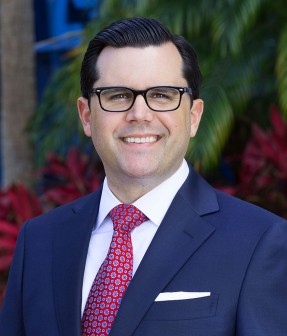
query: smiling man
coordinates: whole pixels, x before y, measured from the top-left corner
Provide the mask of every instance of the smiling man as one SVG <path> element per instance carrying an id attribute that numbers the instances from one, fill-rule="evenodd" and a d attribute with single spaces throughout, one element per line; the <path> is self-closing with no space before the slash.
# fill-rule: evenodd
<path id="1" fill-rule="evenodd" d="M 287 302 L 287 224 L 285 220 L 264 210 L 215 190 L 187 164 L 184 158 L 190 138 L 196 136 L 203 110 L 203 102 L 199 97 L 200 72 L 196 55 L 191 45 L 182 37 L 171 34 L 160 22 L 145 18 L 133 18 L 116 22 L 100 32 L 91 40 L 82 63 L 81 76 L 82 97 L 78 98 L 78 110 L 85 134 L 92 139 L 95 148 L 103 163 L 106 175 L 103 185 L 94 193 L 25 223 L 20 233 L 8 284 L 5 302 L 1 317 L 0 334 L 4 336 L 86 336 L 90 335 L 135 336 L 181 335 L 198 336 L 287 336 L 286 306 Z"/>
<path id="2" fill-rule="evenodd" d="M 79 99 L 78 103 L 80 116 L 86 135 L 91 136 L 95 147 L 103 162 L 109 187 L 122 203 L 132 203 L 170 177 L 180 168 L 190 140 L 196 133 L 203 109 L 203 101 L 192 95 L 192 89 L 187 90 L 189 84 L 183 73 L 183 63 L 182 58 L 176 46 L 171 42 L 166 42 L 159 46 L 135 47 L 105 47 L 98 57 L 97 64 L 99 79 L 95 82 L 95 86 L 102 89 L 88 91 L 89 97 Z M 134 90 L 143 90 L 138 96 Z"/>

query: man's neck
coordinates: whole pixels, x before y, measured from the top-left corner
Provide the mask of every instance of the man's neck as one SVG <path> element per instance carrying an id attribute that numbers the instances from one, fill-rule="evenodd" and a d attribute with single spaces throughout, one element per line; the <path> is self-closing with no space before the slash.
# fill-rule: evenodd
<path id="1" fill-rule="evenodd" d="M 164 174 L 149 176 L 139 176 L 139 177 L 122 174 L 122 176 L 115 175 L 107 171 L 106 174 L 107 183 L 110 190 L 118 200 L 125 204 L 129 204 L 133 203 L 146 194 L 161 184 L 172 176 L 178 171 L 181 170 L 181 175 L 188 173 L 188 169 L 186 161 L 180 163 L 178 167 L 174 167 L 174 169 L 168 171 Z"/>
<path id="2" fill-rule="evenodd" d="M 150 191 L 155 188 L 170 177 L 175 172 L 171 172 L 168 176 L 161 176 L 161 178 L 155 177 L 157 178 L 136 178 L 124 177 L 120 179 L 114 179 L 107 174 L 107 182 L 110 189 L 112 193 L 116 196 L 118 200 L 125 204 L 131 204 Z"/>

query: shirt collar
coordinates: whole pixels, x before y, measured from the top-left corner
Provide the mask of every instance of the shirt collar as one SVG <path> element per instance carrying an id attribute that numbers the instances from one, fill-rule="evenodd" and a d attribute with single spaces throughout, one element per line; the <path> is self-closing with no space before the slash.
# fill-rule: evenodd
<path id="1" fill-rule="evenodd" d="M 141 197 L 133 203 L 136 207 L 144 213 L 155 225 L 159 226 L 169 207 L 173 199 L 180 188 L 186 179 L 189 173 L 189 169 L 186 161 L 184 159 L 183 162 L 179 169 L 170 177 L 155 188 L 150 191 L 146 194 Z M 111 209 L 121 203 L 111 191 L 108 186 L 106 177 L 103 184 L 103 187 L 97 220 L 96 224 L 94 229 L 98 228 L 102 223 L 111 210 Z"/>

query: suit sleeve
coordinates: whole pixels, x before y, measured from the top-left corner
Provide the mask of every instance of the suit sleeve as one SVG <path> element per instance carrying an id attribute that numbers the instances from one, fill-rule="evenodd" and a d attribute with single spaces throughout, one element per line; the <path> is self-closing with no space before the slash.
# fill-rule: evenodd
<path id="1" fill-rule="evenodd" d="M 11 336 L 25 336 L 23 316 L 22 297 L 22 287 L 24 256 L 25 247 L 24 246 L 24 241 L 25 229 L 26 225 L 24 224 L 18 236 L 16 247 L 13 258 L 13 261 L 10 270 L 8 282 L 5 296 L 3 308 L 1 312 L 0 319 L 0 335 Z"/>
<path id="2" fill-rule="evenodd" d="M 286 222 L 281 222 L 268 229 L 263 236 L 257 246 L 249 265 L 242 288 L 239 302 L 237 320 L 237 336 L 269 336 L 271 335 L 282 336 L 287 336 L 287 226 Z"/>

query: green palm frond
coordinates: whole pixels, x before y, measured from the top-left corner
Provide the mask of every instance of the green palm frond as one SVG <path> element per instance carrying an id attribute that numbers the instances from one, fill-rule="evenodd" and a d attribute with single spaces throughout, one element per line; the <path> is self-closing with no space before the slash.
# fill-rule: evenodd
<path id="1" fill-rule="evenodd" d="M 207 86 L 203 88 L 203 95 L 205 103 L 205 107 L 200 126 L 196 137 L 191 140 L 189 148 L 186 157 L 189 161 L 193 162 L 196 167 L 204 170 L 217 164 L 218 162 L 219 155 L 225 143 L 230 131 L 234 115 L 232 107 L 228 98 L 223 88 L 219 84 L 216 88 Z"/>
<path id="2" fill-rule="evenodd" d="M 278 83 L 278 90 L 280 106 L 285 116 L 286 119 L 287 117 L 287 24 L 282 31 L 279 42 L 278 47 L 278 55 L 276 67 L 276 72 Z"/>
<path id="3" fill-rule="evenodd" d="M 205 109 L 198 133 L 191 143 L 187 157 L 199 167 L 204 170 L 214 167 L 218 162 L 221 153 L 225 145 L 231 131 L 236 114 L 241 114 L 248 102 L 252 91 L 251 89 L 254 79 L 254 72 L 248 62 L 240 62 L 240 58 L 236 63 L 232 58 L 228 58 L 216 63 L 212 62 L 211 65 L 203 66 L 204 69 L 209 68 L 207 79 L 204 82 L 201 96 L 205 103 Z"/>
<path id="4" fill-rule="evenodd" d="M 51 81 L 45 93 L 43 100 L 36 113 L 31 120 L 28 129 L 31 140 L 35 143 L 38 150 L 38 154 L 36 160 L 36 164 L 41 164 L 45 159 L 48 152 L 56 152 L 60 154 L 65 154 L 68 146 L 74 138 L 82 134 L 78 126 L 78 117 L 76 103 L 77 96 L 80 96 L 79 85 L 79 78 L 80 58 L 78 57 L 71 62 L 56 72 Z M 78 134 L 74 133 L 78 128 Z"/>
<path id="5" fill-rule="evenodd" d="M 237 53 L 240 51 L 242 42 L 242 36 L 252 25 L 261 7 L 263 0 L 232 0 L 230 1 L 219 1 L 215 2 L 216 6 L 215 5 L 216 14 L 213 18 L 212 23 L 213 38 L 214 44 L 219 44 L 223 57 L 230 51 L 232 53 Z"/>

